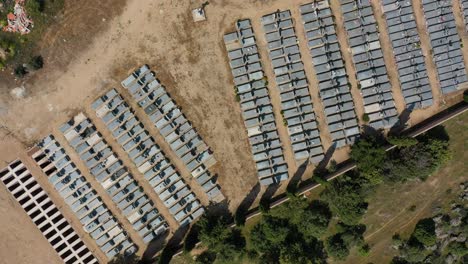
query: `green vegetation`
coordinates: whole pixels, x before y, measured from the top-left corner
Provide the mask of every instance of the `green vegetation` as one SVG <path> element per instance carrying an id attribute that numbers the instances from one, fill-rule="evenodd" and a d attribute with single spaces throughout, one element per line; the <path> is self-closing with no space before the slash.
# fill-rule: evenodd
<path id="1" fill-rule="evenodd" d="M 417 139 L 409 137 L 395 136 L 389 136 L 387 139 L 387 140 L 390 144 L 395 145 L 398 147 L 409 147 L 417 144 L 418 143 Z"/>
<path id="2" fill-rule="evenodd" d="M 468 103 L 468 90 L 465 90 L 463 94 L 463 96 L 464 102 Z"/>
<path id="3" fill-rule="evenodd" d="M 325 254 L 323 246 L 319 239 L 326 231 L 331 218 L 331 214 L 326 204 L 319 201 L 314 201 L 310 203 L 305 199 L 292 196 L 291 200 L 280 206 L 271 210 L 263 217 L 261 221 L 254 226 L 250 234 L 250 247 L 256 254 L 255 262 L 262 263 L 325 263 Z"/>
<path id="4" fill-rule="evenodd" d="M 371 245 L 364 240 L 363 235 L 366 229 L 362 219 L 368 208 L 368 200 L 379 185 L 411 180 L 424 180 L 452 157 L 448 147 L 448 138 L 438 137 L 431 132 L 416 139 L 400 137 L 391 137 L 388 141 L 399 146 L 387 152 L 384 148 L 385 141 L 378 137 L 362 137 L 352 148 L 350 155 L 357 165 L 357 169 L 323 185 L 323 189 L 318 200 L 310 201 L 304 198 L 295 196 L 293 191 L 289 193 L 290 200 L 274 208 L 269 208 L 270 200 L 262 199 L 259 205 L 262 216 L 256 220 L 258 222 L 244 225 L 242 233 L 247 239 L 245 240 L 238 229 L 229 229 L 227 218 L 203 218 L 197 225 L 199 238 L 208 249 L 196 258 L 196 263 L 325 263 L 328 257 L 337 260 L 346 260 L 353 248 L 360 257 L 368 257 L 371 252 Z M 434 222 L 430 219 L 418 224 L 413 235 L 407 241 L 396 234 L 393 238 L 394 248 L 401 249 L 402 255 L 392 261 L 396 263 L 425 260 L 436 241 Z M 446 249 L 460 254 L 464 252 L 463 244 L 452 244 Z M 314 171 L 314 179 L 324 174 L 319 171 Z M 186 243 L 191 240 L 190 244 L 194 246 L 194 240 L 187 238 Z M 192 246 L 185 246 L 186 251 L 192 250 Z M 335 170 L 336 164 L 331 164 L 331 168 Z M 235 219 L 242 225 L 241 219 Z"/>
<path id="5" fill-rule="evenodd" d="M 366 123 L 367 123 L 371 120 L 370 119 L 368 114 L 363 114 L 362 117 L 362 121 Z"/>
<path id="6" fill-rule="evenodd" d="M 418 178 L 422 180 L 426 179 L 430 175 L 451 158 L 451 153 L 448 148 L 448 142 L 443 140 L 425 137 L 423 137 L 419 143 L 405 147 L 401 147 L 388 152 L 386 160 L 383 164 L 383 169 L 385 176 L 385 180 L 392 182 L 401 182 Z"/>
<path id="7" fill-rule="evenodd" d="M 357 174 L 353 173 L 349 173 L 333 181 L 325 188 L 320 197 L 322 199 L 328 203 L 331 211 L 335 215 L 344 223 L 350 225 L 358 224 L 365 213 L 367 209 L 367 202 L 365 201 L 367 194 L 365 189 L 362 184 L 362 178 Z"/>
<path id="8" fill-rule="evenodd" d="M 434 245 L 436 241 L 435 228 L 435 223 L 431 218 L 427 218 L 419 221 L 415 228 L 414 232 L 413 233 L 414 238 L 418 240 L 421 243 L 426 246 L 430 246 Z"/>
<path id="9" fill-rule="evenodd" d="M 399 255 L 393 259 L 393 263 L 417 263 L 421 262 L 428 263 L 442 263 L 447 260 L 451 263 L 465 263 L 468 256 L 468 247 L 467 243 L 468 231 L 468 208 L 466 205 L 466 198 L 468 195 L 468 181 L 460 184 L 462 192 L 459 196 L 458 201 L 453 201 L 449 209 L 430 218 L 421 219 L 416 225 L 408 240 L 398 244 L 396 247 L 399 251 Z"/>
<path id="10" fill-rule="evenodd" d="M 354 144 L 351 150 L 350 155 L 351 159 L 355 161 L 359 174 L 361 174 L 363 178 L 365 178 L 368 184 L 375 185 L 381 183 L 383 179 L 382 172 L 382 166 L 386 158 L 387 153 L 379 140 L 375 137 L 369 137 L 360 140 Z"/>
<path id="11" fill-rule="evenodd" d="M 239 261 L 243 257 L 245 246 L 245 239 L 237 228 L 229 228 L 230 219 L 226 217 L 209 214 L 205 214 L 197 223 L 196 225 L 198 229 L 198 236 L 200 240 L 208 249 L 201 257 L 203 258 L 198 261 L 204 261 L 201 263 L 210 263 L 214 262 L 218 263 L 222 263 Z M 209 262 L 205 262 L 209 260 L 212 260 Z"/>
<path id="12" fill-rule="evenodd" d="M 363 234 L 365 230 L 365 225 L 359 225 L 351 226 L 339 223 L 337 226 L 338 232 L 325 240 L 326 249 L 329 255 L 338 260 L 344 260 L 349 254 L 350 249 L 355 246 L 359 246 L 361 250 L 364 246 L 363 252 L 369 249 L 364 243 Z"/>

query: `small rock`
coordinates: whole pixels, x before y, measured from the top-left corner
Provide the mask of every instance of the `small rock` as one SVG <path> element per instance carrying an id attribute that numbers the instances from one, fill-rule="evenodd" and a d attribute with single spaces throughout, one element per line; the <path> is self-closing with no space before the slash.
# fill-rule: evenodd
<path id="1" fill-rule="evenodd" d="M 452 264 L 454 261 L 454 257 L 450 254 L 448 255 L 447 255 L 445 259 L 445 263 L 450 264 Z"/>
<path id="2" fill-rule="evenodd" d="M 11 95 L 18 99 L 21 99 L 25 97 L 26 95 L 26 90 L 24 86 L 20 86 L 22 87 L 17 87 L 11 90 Z"/>
<path id="3" fill-rule="evenodd" d="M 458 205 L 454 207 L 453 206 L 452 211 L 454 213 L 458 213 L 462 210 L 462 206 L 460 205 Z"/>
<path id="4" fill-rule="evenodd" d="M 440 214 L 434 217 L 433 218 L 434 222 L 436 223 L 440 223 L 442 219 L 443 215 Z"/>
<path id="5" fill-rule="evenodd" d="M 457 239 L 456 241 L 459 242 L 464 243 L 466 241 L 466 237 L 465 234 L 460 234 Z"/>
<path id="6" fill-rule="evenodd" d="M 450 225 L 454 227 L 456 227 L 460 225 L 461 223 L 461 217 L 456 217 L 458 218 L 454 218 L 450 221 Z"/>

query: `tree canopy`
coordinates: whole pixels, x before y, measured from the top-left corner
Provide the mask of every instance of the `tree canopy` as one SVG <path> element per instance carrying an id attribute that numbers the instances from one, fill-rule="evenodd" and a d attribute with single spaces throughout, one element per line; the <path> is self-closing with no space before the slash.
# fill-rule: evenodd
<path id="1" fill-rule="evenodd" d="M 214 215 L 205 214 L 197 223 L 197 227 L 199 231 L 199 238 L 201 242 L 208 247 L 208 251 L 205 257 L 209 259 L 215 256 L 214 259 L 221 262 L 228 260 L 234 260 L 238 259 L 243 255 L 245 246 L 245 240 L 238 229 L 229 227 L 229 220 L 225 217 L 221 217 Z"/>
<path id="2" fill-rule="evenodd" d="M 264 215 L 262 219 L 252 230 L 250 234 L 250 244 L 253 250 L 257 251 L 261 263 L 324 263 L 326 255 L 322 244 L 318 239 L 327 230 L 331 215 L 326 203 L 317 201 L 310 203 L 305 199 L 297 197 L 292 197 L 291 200 L 280 206 L 269 211 L 269 213 Z"/>
<path id="3" fill-rule="evenodd" d="M 337 179 L 327 186 L 320 196 L 322 200 L 328 202 L 331 212 L 335 215 L 339 217 L 341 221 L 347 224 L 352 225 L 358 224 L 362 217 L 365 213 L 368 205 L 366 201 L 366 193 L 359 177 L 359 175 L 353 174 L 347 174 L 341 178 Z"/>
<path id="4" fill-rule="evenodd" d="M 436 243 L 435 224 L 434 220 L 431 218 L 424 218 L 426 219 L 421 219 L 417 224 L 413 233 L 414 238 L 416 239 L 424 245 L 427 246 L 431 246 L 435 244 Z"/>
<path id="5" fill-rule="evenodd" d="M 373 185 L 378 184 L 382 182 L 382 165 L 384 162 L 386 157 L 386 153 L 384 148 L 378 141 L 375 137 L 370 137 L 368 138 L 364 138 L 355 143 L 352 147 L 350 154 L 351 159 L 356 162 L 357 170 L 363 177 L 367 179 L 369 183 Z"/>

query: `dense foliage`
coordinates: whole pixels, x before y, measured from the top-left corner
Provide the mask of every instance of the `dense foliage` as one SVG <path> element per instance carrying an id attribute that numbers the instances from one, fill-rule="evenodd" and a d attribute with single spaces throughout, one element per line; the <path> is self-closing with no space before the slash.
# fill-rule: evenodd
<path id="1" fill-rule="evenodd" d="M 378 184 L 382 182 L 382 165 L 384 162 L 386 157 L 386 153 L 384 148 L 377 139 L 373 137 L 371 137 L 364 139 L 360 140 L 354 144 L 350 153 L 350 158 L 356 162 L 357 170 L 363 177 L 367 179 L 368 183 L 374 185 Z"/>
<path id="2" fill-rule="evenodd" d="M 360 175 L 366 179 L 368 184 L 373 185 L 379 184 L 383 181 L 392 182 L 401 182 L 418 178 L 424 180 L 440 167 L 440 166 L 451 158 L 451 154 L 448 147 L 449 145 L 447 140 L 441 139 L 428 135 L 424 135 L 418 140 L 413 138 L 397 137 L 393 136 L 388 138 L 388 142 L 399 146 L 385 153 L 382 143 L 373 137 L 364 138 L 357 142 L 352 148 L 350 156 L 356 163 L 357 169 Z"/>
<path id="3" fill-rule="evenodd" d="M 420 142 L 414 145 L 407 147 L 398 148 L 388 153 L 385 163 L 383 165 L 384 179 L 391 182 L 400 182 L 418 178 L 422 180 L 426 179 L 430 175 L 437 170 L 440 165 L 450 159 L 450 152 L 448 148 L 448 142 L 437 139 L 430 139 L 424 142 Z"/>
<path id="4" fill-rule="evenodd" d="M 325 255 L 322 243 L 317 239 L 326 232 L 331 216 L 329 209 L 325 203 L 317 201 L 310 203 L 302 198 L 292 197 L 290 201 L 272 210 L 261 219 L 263 220 L 253 228 L 250 235 L 250 242 L 252 249 L 258 254 L 257 261 L 260 263 L 325 263 Z"/>
<path id="5" fill-rule="evenodd" d="M 222 262 L 237 260 L 241 258 L 244 252 L 245 244 L 245 240 L 238 229 L 229 227 L 229 218 L 206 214 L 197 223 L 200 241 L 209 249 L 205 256 L 208 259 L 213 259 L 213 262 Z"/>
<path id="6" fill-rule="evenodd" d="M 349 254 L 350 249 L 355 246 L 359 246 L 363 248 L 363 250 L 368 252 L 368 246 L 364 244 L 363 234 L 365 230 L 365 225 L 359 225 L 351 226 L 344 224 L 338 224 L 337 226 L 338 232 L 332 236 L 326 239 L 325 243 L 327 251 L 329 255 L 336 259 L 341 260 L 345 259 Z"/>
<path id="7" fill-rule="evenodd" d="M 365 179 L 360 178 L 359 174 L 349 173 L 330 183 L 322 193 L 320 197 L 329 204 L 330 209 L 334 215 L 338 216 L 343 223 L 350 225 L 358 224 L 365 213 L 368 205 L 366 201 L 367 193 L 366 185 L 362 183 Z"/>
<path id="8" fill-rule="evenodd" d="M 436 241 L 435 228 L 435 222 L 431 219 L 433 218 L 428 218 L 424 219 L 421 219 L 416 226 L 414 231 L 413 234 L 414 238 L 418 240 L 421 243 L 426 246 L 430 246 L 434 245 Z"/>

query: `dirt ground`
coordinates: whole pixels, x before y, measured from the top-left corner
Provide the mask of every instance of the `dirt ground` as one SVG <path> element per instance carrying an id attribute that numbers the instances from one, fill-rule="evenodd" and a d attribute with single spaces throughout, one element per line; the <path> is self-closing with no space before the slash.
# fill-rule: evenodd
<path id="1" fill-rule="evenodd" d="M 239 106 L 234 97 L 232 79 L 222 38 L 224 34 L 233 30 L 235 21 L 241 18 L 250 18 L 254 23 L 254 30 L 261 43 L 263 32 L 259 24 L 260 17 L 277 10 L 293 9 L 296 15 L 298 6 L 311 0 L 274 1 L 270 0 L 212 0 L 206 8 L 208 20 L 195 24 L 192 20 L 190 10 L 206 1 L 198 0 L 187 1 L 171 0 L 113 0 L 97 1 L 83 0 L 78 3 L 68 0 L 59 23 L 51 27 L 40 46 L 45 58 L 45 68 L 23 82 L 11 81 L 6 72 L 0 74 L 0 133 L 10 133 L 10 138 L 0 139 L 0 150 L 10 141 L 17 141 L 29 146 L 52 131 L 78 111 L 85 111 L 90 101 L 112 87 L 118 87 L 121 80 L 134 68 L 145 63 L 150 65 L 160 80 L 205 141 L 211 147 L 218 162 L 213 171 L 219 176 L 218 180 L 231 210 L 235 209 L 258 182 Z M 20 236 L 15 232 L 1 241 L 16 246 L 26 242 L 43 252 L 52 252 L 32 230 L 30 235 Z M 16 153 L 25 152 L 23 146 L 0 152 L 0 166 L 12 160 Z M 294 163 L 290 146 L 283 141 L 291 175 L 297 170 L 299 164 Z M 26 87 L 26 97 L 18 99 L 10 94 L 11 89 L 19 86 Z M 0 234 L 19 227 L 3 219 L 0 223 Z M 14 259 L 26 253 L 24 263 L 28 263 L 27 258 L 38 257 L 33 251 L 5 255 Z M 334 159 L 340 161 L 346 159 L 347 149 L 336 152 Z M 298 34 L 303 33 L 301 19 L 296 16 L 296 30 Z M 13 210 L 24 223 L 29 221 L 23 213 Z M 303 174 L 303 178 L 311 175 L 313 168 L 309 166 Z M 319 103 L 313 105 L 318 116 L 322 115 Z M 267 58 L 261 58 L 266 71 L 269 66 Z M 424 119 L 415 114 L 413 124 Z M 276 192 L 282 192 L 287 184 L 283 184 Z M 1 198 L 6 196 L 4 189 L 0 189 Z M 16 263 L 4 258 L 0 262 Z M 270 85 L 271 95 L 275 94 L 274 87 Z M 304 63 L 310 60 L 303 54 Z M 346 60 L 347 68 L 351 60 Z M 30 223 L 31 230 L 35 227 Z"/>

